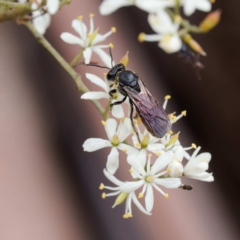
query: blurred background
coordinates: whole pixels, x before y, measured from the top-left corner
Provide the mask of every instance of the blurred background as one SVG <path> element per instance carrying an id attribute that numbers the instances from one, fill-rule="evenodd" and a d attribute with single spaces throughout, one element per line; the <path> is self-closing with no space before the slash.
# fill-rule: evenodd
<path id="1" fill-rule="evenodd" d="M 174 125 L 174 132 L 181 131 L 180 139 L 184 147 L 188 146 L 193 142 L 202 147 L 202 152 L 206 151 L 212 154 L 209 171 L 214 173 L 215 181 L 211 183 L 196 181 L 187 181 L 195 187 L 191 192 L 179 190 L 168 191 L 171 197 L 167 200 L 155 192 L 154 214 L 150 217 L 145 215 L 133 206 L 133 218 L 123 220 L 124 204 L 112 209 L 114 198 L 101 199 L 101 193 L 98 189 L 100 182 L 111 185 L 104 176 L 102 170 L 105 166 L 108 149 L 90 153 L 83 152 L 82 145 L 87 138 L 94 137 L 106 138 L 101 123 L 102 118 L 90 101 L 80 100 L 81 93 L 77 91 L 75 83 L 46 50 L 42 47 L 25 27 L 12 22 L 3 23 L 0 27 L 1 38 L 0 53 L 1 78 L 0 83 L 0 240 L 75 240 L 79 239 L 132 240 L 158 239 L 169 240 L 213 240 L 240 239 L 239 223 L 240 219 L 239 195 L 240 173 L 240 143 L 239 139 L 240 129 L 239 121 L 240 85 L 240 41 L 239 16 L 240 2 L 230 3 L 229 1 L 219 0 L 213 5 L 214 9 L 222 9 L 222 20 L 216 28 L 206 35 L 195 35 L 195 38 L 209 55 L 202 60 L 206 67 L 201 73 L 202 81 L 198 80 L 192 67 L 176 54 L 168 55 L 158 48 L 156 43 L 139 43 L 136 38 L 140 32 L 153 33 L 147 22 L 147 13 L 134 7 L 122 8 L 113 14 L 101 17 L 98 12 L 100 0 L 79 1 L 73 0 L 71 4 L 62 8 L 52 19 L 52 23 L 45 36 L 69 62 L 79 52 L 79 47 L 64 43 L 59 37 L 62 32 L 74 32 L 71 26 L 71 21 L 81 14 L 89 27 L 89 13 L 95 13 L 95 24 L 100 27 L 100 33 L 107 32 L 114 25 L 118 32 L 106 40 L 115 44 L 113 53 L 116 63 L 128 50 L 130 53 L 129 68 L 134 70 L 146 83 L 153 95 L 161 101 L 167 93 L 172 96 L 166 112 L 187 110 L 187 116 Z M 99 69 L 82 66 L 76 68 L 86 82 L 85 73 L 90 72 L 102 75 Z M 198 24 L 206 14 L 201 12 L 197 12 L 191 16 L 191 22 Z M 117 176 L 124 179 L 126 169 L 121 164 Z"/>

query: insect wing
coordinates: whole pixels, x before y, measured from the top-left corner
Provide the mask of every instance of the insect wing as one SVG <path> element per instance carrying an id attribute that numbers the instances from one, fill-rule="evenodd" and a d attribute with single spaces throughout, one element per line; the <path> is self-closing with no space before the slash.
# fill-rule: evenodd
<path id="1" fill-rule="evenodd" d="M 171 124 L 169 119 L 167 115 L 162 107 L 156 99 L 152 96 L 148 90 L 144 85 L 140 79 L 139 80 L 139 84 L 141 91 L 140 93 L 131 88 L 124 86 L 124 89 L 133 103 L 143 123 L 150 133 L 154 136 L 161 138 L 171 129 Z"/>

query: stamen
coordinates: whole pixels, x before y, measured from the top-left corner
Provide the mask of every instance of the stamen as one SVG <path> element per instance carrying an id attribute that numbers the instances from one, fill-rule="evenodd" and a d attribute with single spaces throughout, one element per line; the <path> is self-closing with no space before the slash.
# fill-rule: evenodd
<path id="1" fill-rule="evenodd" d="M 169 197 L 168 193 L 166 193 L 165 196 L 166 199 L 170 198 Z"/>
<path id="2" fill-rule="evenodd" d="M 191 144 L 192 148 L 196 149 L 197 148 L 196 144 L 193 143 Z"/>
<path id="3" fill-rule="evenodd" d="M 159 151 L 157 152 L 156 153 L 157 156 L 161 156 L 161 152 Z"/>
<path id="4" fill-rule="evenodd" d="M 166 133 L 172 135 L 173 133 L 174 132 L 170 130 L 170 131 Z"/>
<path id="5" fill-rule="evenodd" d="M 104 191 L 101 196 L 103 200 L 104 199 L 106 198 L 106 193 Z"/>
<path id="6" fill-rule="evenodd" d="M 125 148 L 122 150 L 126 153 L 127 153 L 127 149 Z"/>
<path id="7" fill-rule="evenodd" d="M 113 33 L 116 33 L 117 30 L 116 27 L 112 27 L 111 30 Z"/>
<path id="8" fill-rule="evenodd" d="M 99 187 L 100 190 L 104 189 L 104 184 L 102 182 Z"/>
<path id="9" fill-rule="evenodd" d="M 180 113 L 184 116 L 186 116 L 187 112 L 186 110 L 185 110 Z"/>
<path id="10" fill-rule="evenodd" d="M 121 118 L 120 117 L 120 122 L 124 122 L 125 118 L 125 117 Z"/>
<path id="11" fill-rule="evenodd" d="M 132 169 L 130 169 L 129 172 L 132 173 L 135 171 Z"/>
<path id="12" fill-rule="evenodd" d="M 95 14 L 91 13 L 89 15 L 90 18 L 94 17 L 94 15 Z"/>
<path id="13" fill-rule="evenodd" d="M 114 47 L 115 46 L 111 43 L 109 43 L 109 46 L 112 50 Z"/>
<path id="14" fill-rule="evenodd" d="M 143 198 L 144 194 L 143 193 L 139 193 L 138 198 Z"/>
<path id="15" fill-rule="evenodd" d="M 135 146 L 136 148 L 140 148 L 141 146 L 141 144 L 140 143 L 136 143 Z"/>
<path id="16" fill-rule="evenodd" d="M 169 95 L 167 95 L 163 98 L 166 100 L 172 99 L 171 98 L 171 96 Z"/>
<path id="17" fill-rule="evenodd" d="M 101 121 L 102 125 L 106 126 L 105 125 L 108 123 L 105 121 Z"/>
<path id="18" fill-rule="evenodd" d="M 145 39 L 145 33 L 140 33 L 138 37 L 138 41 L 141 42 L 143 42 Z"/>
<path id="19" fill-rule="evenodd" d="M 77 20 L 82 20 L 83 18 L 83 16 L 81 15 L 77 17 Z"/>

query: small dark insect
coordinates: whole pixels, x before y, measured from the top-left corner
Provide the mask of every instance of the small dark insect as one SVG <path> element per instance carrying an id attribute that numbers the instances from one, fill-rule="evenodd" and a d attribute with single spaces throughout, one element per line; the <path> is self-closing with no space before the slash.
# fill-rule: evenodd
<path id="1" fill-rule="evenodd" d="M 125 97 L 121 101 L 115 102 L 110 105 L 110 107 L 123 103 L 128 97 L 130 102 L 131 110 L 130 117 L 134 130 L 137 134 L 138 140 L 140 143 L 140 138 L 133 121 L 133 112 L 135 107 L 137 113 L 140 118 L 147 129 L 153 136 L 161 138 L 169 131 L 171 130 L 171 123 L 167 115 L 162 107 L 159 103 L 151 94 L 137 74 L 130 70 L 126 70 L 124 65 L 120 63 L 112 67 L 107 74 L 107 78 L 109 81 L 113 81 L 113 85 L 117 86 L 118 91 Z M 108 92 L 111 97 L 116 93 L 116 89 L 113 89 Z M 112 53 L 110 48 L 110 55 L 113 63 Z"/>
<path id="2" fill-rule="evenodd" d="M 194 69 L 198 79 L 201 80 L 200 71 L 200 70 L 204 69 L 204 65 L 200 62 L 200 54 L 197 53 L 191 49 L 185 44 L 183 44 L 181 49 L 180 52 L 179 57 L 184 57 L 186 61 L 187 62 L 191 64 Z"/>
<path id="3" fill-rule="evenodd" d="M 189 191 L 193 189 L 193 186 L 189 185 L 183 185 L 179 188 L 182 188 L 184 190 L 188 190 Z"/>

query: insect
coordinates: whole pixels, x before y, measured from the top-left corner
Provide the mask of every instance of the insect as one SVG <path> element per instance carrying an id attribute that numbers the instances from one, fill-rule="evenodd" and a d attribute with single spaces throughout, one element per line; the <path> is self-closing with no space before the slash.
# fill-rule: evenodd
<path id="1" fill-rule="evenodd" d="M 115 89 L 111 89 L 108 94 L 112 97 L 118 91 L 124 96 L 122 100 L 117 102 L 111 103 L 110 107 L 113 107 L 115 105 L 122 104 L 128 97 L 129 99 L 131 109 L 130 113 L 130 117 L 133 128 L 137 135 L 139 143 L 141 142 L 133 120 L 134 120 L 134 107 L 142 122 L 147 129 L 153 136 L 161 138 L 169 131 L 171 130 L 171 123 L 167 115 L 157 99 L 154 98 L 145 85 L 143 81 L 139 78 L 138 74 L 130 70 L 126 70 L 123 64 L 119 63 L 111 68 L 107 74 L 107 79 L 113 82 L 112 86 L 117 86 L 117 90 Z M 110 48 L 110 55 L 113 63 L 112 53 Z M 95 66 L 99 66 L 91 64 L 89 65 Z"/>

